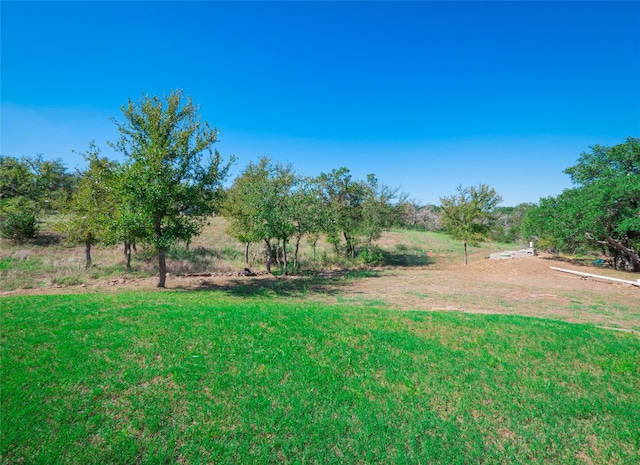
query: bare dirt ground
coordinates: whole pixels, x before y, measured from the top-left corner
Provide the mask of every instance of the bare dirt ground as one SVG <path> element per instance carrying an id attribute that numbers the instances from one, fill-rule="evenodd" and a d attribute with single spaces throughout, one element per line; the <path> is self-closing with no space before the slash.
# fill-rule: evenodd
<path id="1" fill-rule="evenodd" d="M 591 278 L 585 278 L 549 269 L 551 266 L 631 280 L 636 280 L 639 276 L 591 266 L 582 266 L 557 260 L 548 255 L 508 260 L 489 260 L 480 253 L 470 256 L 469 266 L 445 260 L 420 267 L 386 267 L 350 277 L 348 270 L 330 270 L 319 276 L 299 277 L 276 277 L 266 274 L 253 277 L 244 277 L 233 272 L 199 276 L 168 276 L 166 289 L 158 292 L 177 290 L 222 291 L 234 295 L 261 295 L 297 301 L 307 300 L 320 301 L 334 304 L 381 305 L 400 310 L 447 311 L 523 315 L 579 323 L 587 323 L 634 332 L 640 336 L 640 287 Z M 25 289 L 3 293 L 2 295 L 101 292 L 136 290 L 154 290 L 158 278 L 130 278 L 122 277 L 79 286 Z"/>
<path id="2" fill-rule="evenodd" d="M 631 280 L 635 277 L 625 273 L 569 264 L 544 255 L 535 257 L 505 260 L 474 259 L 466 266 L 459 264 L 388 271 L 382 279 L 369 279 L 355 284 L 342 291 L 360 295 L 364 298 L 383 301 L 390 307 L 401 309 L 464 311 L 462 312 L 510 314 L 546 318 L 640 331 L 640 287 L 598 279 L 586 278 L 553 270 L 549 266 Z"/>

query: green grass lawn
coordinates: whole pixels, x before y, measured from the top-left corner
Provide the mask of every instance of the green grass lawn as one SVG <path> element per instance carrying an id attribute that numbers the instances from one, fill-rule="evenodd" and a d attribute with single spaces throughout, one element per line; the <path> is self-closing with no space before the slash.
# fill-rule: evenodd
<path id="1" fill-rule="evenodd" d="M 636 335 L 603 330 L 596 327 L 512 316 L 425 312 L 402 312 L 373 307 L 333 307 L 311 304 L 278 303 L 275 298 L 239 298 L 217 291 L 2 297 L 1 435 L 2 463 L 70 464 L 277 463 L 445 464 L 514 463 L 566 464 L 577 463 L 640 464 L 640 340 Z"/>

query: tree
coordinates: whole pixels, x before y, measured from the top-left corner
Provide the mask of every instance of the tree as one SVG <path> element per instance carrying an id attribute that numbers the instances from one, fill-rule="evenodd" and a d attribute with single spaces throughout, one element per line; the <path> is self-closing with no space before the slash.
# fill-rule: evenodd
<path id="1" fill-rule="evenodd" d="M 322 173 L 315 179 L 316 189 L 323 203 L 325 218 L 323 222 L 323 229 L 329 243 L 333 245 L 337 254 L 340 253 L 342 241 L 344 238 L 344 250 L 346 254 L 354 258 L 359 245 L 365 244 L 369 246 L 380 237 L 381 233 L 399 222 L 405 198 L 398 195 L 398 189 L 390 188 L 380 183 L 374 174 L 368 174 L 366 181 L 354 180 L 348 168 L 343 167 L 333 170 L 329 173 Z"/>
<path id="2" fill-rule="evenodd" d="M 283 257 L 285 268 L 287 260 L 286 249 L 286 243 L 295 231 L 292 212 L 292 197 L 294 189 L 300 178 L 295 174 L 291 165 L 272 164 L 268 157 L 263 157 L 256 163 L 250 162 L 240 175 L 236 178 L 226 194 L 222 209 L 223 213 L 230 221 L 228 233 L 246 245 L 252 242 L 264 242 L 266 249 L 266 268 L 270 273 L 273 260 L 277 258 L 278 246 L 272 241 L 283 242 Z"/>
<path id="3" fill-rule="evenodd" d="M 345 167 L 333 170 L 329 173 L 321 173 L 316 181 L 319 187 L 328 218 L 325 227 L 325 233 L 329 242 L 334 246 L 337 254 L 340 250 L 341 236 L 345 239 L 345 250 L 348 255 L 355 257 L 356 239 L 363 222 L 363 212 L 362 205 L 366 197 L 366 190 L 364 183 L 353 180 L 349 169 Z"/>
<path id="4" fill-rule="evenodd" d="M 640 176 L 640 138 L 627 137 L 625 142 L 612 147 L 606 147 L 599 145 L 590 146 L 590 152 L 583 152 L 581 153 L 577 164 L 566 169 L 564 173 L 569 175 L 573 183 L 579 185 L 589 185 L 605 179 L 615 180 L 622 176 Z"/>
<path id="5" fill-rule="evenodd" d="M 314 249 L 314 260 L 315 258 L 315 247 L 318 241 L 318 237 L 326 223 L 326 212 L 323 206 L 319 188 L 312 178 L 301 178 L 292 192 L 290 213 L 294 228 L 295 243 L 294 254 L 294 268 L 297 269 L 298 265 L 298 256 L 300 241 L 305 235 L 311 237 L 311 242 Z"/>
<path id="6" fill-rule="evenodd" d="M 490 239 L 499 242 L 514 243 L 523 241 L 522 232 L 522 222 L 529 209 L 535 206 L 533 203 L 522 203 L 514 207 L 496 207 L 496 223 L 490 234 Z"/>
<path id="7" fill-rule="evenodd" d="M 50 211 L 59 206 L 63 205 L 70 195 L 74 187 L 74 176 L 68 173 L 63 163 L 59 160 L 47 161 L 40 155 L 33 157 L 23 157 L 19 159 L 11 157 L 0 156 L 0 232 L 2 237 L 19 242 L 35 237 L 38 232 L 39 217 L 43 211 Z"/>
<path id="8" fill-rule="evenodd" d="M 443 197 L 439 200 L 442 211 L 441 222 L 446 233 L 453 238 L 464 242 L 464 264 L 468 264 L 467 243 L 473 244 L 483 241 L 491 229 L 496 219 L 494 211 L 496 207 L 502 200 L 495 190 L 484 184 L 481 184 L 477 187 L 464 188 L 460 185 L 457 189 L 458 193 L 449 197 Z"/>
<path id="9" fill-rule="evenodd" d="M 85 248 L 85 268 L 89 269 L 92 261 L 91 254 L 91 249 L 99 239 L 103 239 L 107 233 L 107 228 L 115 209 L 117 188 L 115 183 L 118 167 L 117 163 L 100 156 L 100 150 L 91 141 L 88 151 L 82 154 L 88 164 L 88 168 L 80 174 L 77 187 L 70 200 L 67 207 L 70 217 L 59 223 L 56 228 L 67 236 L 67 241 L 84 244 Z"/>
<path id="10" fill-rule="evenodd" d="M 184 98 L 182 91 L 178 90 L 163 98 L 145 95 L 137 104 L 130 99 L 122 108 L 125 122 L 114 121 L 120 133 L 119 139 L 110 145 L 126 157 L 121 187 L 124 206 L 123 211 L 134 217 L 140 239 L 152 245 L 158 256 L 159 279 L 157 287 L 165 287 L 166 275 L 166 253 L 170 246 L 177 241 L 189 242 L 193 236 L 199 233 L 207 218 L 216 208 L 222 193 L 222 185 L 233 159 L 225 164 L 217 150 L 212 152 L 211 148 L 217 140 L 218 130 L 201 121 L 199 110 L 188 96 Z M 204 160 L 203 153 L 209 153 Z"/>
<path id="11" fill-rule="evenodd" d="M 380 238 L 382 232 L 389 229 L 395 224 L 401 222 L 402 211 L 402 207 L 407 200 L 403 197 L 396 203 L 393 201 L 398 200 L 399 194 L 399 188 L 391 188 L 380 183 L 374 174 L 369 174 L 365 183 L 365 197 L 362 207 L 363 210 L 361 232 L 370 248 L 373 242 Z"/>
<path id="12" fill-rule="evenodd" d="M 68 172 L 61 159 L 53 160 L 44 160 L 40 154 L 35 157 L 25 159 L 30 166 L 35 176 L 35 192 L 42 209 L 47 212 L 51 212 L 64 205 L 71 196 L 76 187 L 77 178 Z"/>
<path id="13" fill-rule="evenodd" d="M 592 146 L 589 152 L 581 153 L 577 164 L 565 170 L 577 187 L 566 190 L 558 196 L 544 199 L 526 215 L 523 225 L 525 235 L 537 240 L 540 246 L 559 252 L 573 252 L 582 247 L 598 247 L 613 255 L 614 266 L 640 272 L 640 139 L 628 137 L 625 142 L 612 147 Z"/>
<path id="14" fill-rule="evenodd" d="M 441 214 L 439 206 L 430 204 L 422 206 L 414 199 L 402 201 L 399 205 L 401 212 L 400 222 L 402 227 L 409 229 L 424 229 L 427 231 L 439 231 L 442 229 L 440 223 Z"/>
<path id="15" fill-rule="evenodd" d="M 21 243 L 33 238 L 39 233 L 39 222 L 37 217 L 39 208 L 36 203 L 30 199 L 24 196 L 17 196 L 5 200 L 5 199 L 0 200 L 0 236 L 17 243 Z"/>
<path id="16" fill-rule="evenodd" d="M 0 156 L 0 200 L 5 200 L 17 197 L 24 197 L 32 200 L 37 197 L 35 190 L 36 183 L 35 176 L 29 165 L 24 159 L 20 160 L 14 157 Z"/>

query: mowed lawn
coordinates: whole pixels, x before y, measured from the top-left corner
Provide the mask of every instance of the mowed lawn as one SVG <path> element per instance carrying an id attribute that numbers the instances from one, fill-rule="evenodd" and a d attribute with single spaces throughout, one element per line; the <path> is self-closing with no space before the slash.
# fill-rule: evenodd
<path id="1" fill-rule="evenodd" d="M 132 292 L 128 293 L 8 297 L 0 299 L 2 348 L 1 387 L 1 451 L 3 463 L 58 464 L 226 464 L 237 463 L 434 464 L 529 463 L 552 464 L 640 464 L 640 338 L 636 335 L 573 324 L 513 316 L 428 312 L 403 312 L 371 307 L 281 303 L 275 298 L 238 298 L 219 292 Z"/>

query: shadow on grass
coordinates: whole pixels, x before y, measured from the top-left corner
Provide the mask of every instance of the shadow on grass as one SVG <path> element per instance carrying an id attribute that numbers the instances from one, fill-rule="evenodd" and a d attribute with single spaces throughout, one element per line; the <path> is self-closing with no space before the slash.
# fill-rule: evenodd
<path id="1" fill-rule="evenodd" d="M 555 255 L 551 256 L 543 256 L 539 258 L 550 261 L 557 261 L 567 263 L 578 266 L 588 266 L 593 265 L 594 258 L 575 258 L 563 257 Z M 613 268 L 610 263 L 605 268 Z"/>
<path id="2" fill-rule="evenodd" d="M 202 279 L 197 286 L 176 286 L 176 289 L 191 291 L 221 291 L 233 296 L 242 297 L 267 297 L 271 296 L 286 297 L 306 297 L 314 294 L 331 295 L 337 295 L 341 293 L 339 288 L 346 285 L 351 281 L 358 279 L 377 278 L 382 276 L 382 271 L 364 270 L 333 270 L 312 275 L 302 276 L 287 276 L 239 277 L 233 280 L 222 283 L 217 283 L 212 280 Z"/>
<path id="3" fill-rule="evenodd" d="M 27 244 L 46 247 L 47 246 L 56 245 L 62 243 L 62 236 L 60 235 L 45 231 L 40 231 L 35 238 L 24 241 L 23 244 Z"/>
<path id="4" fill-rule="evenodd" d="M 435 259 L 431 258 L 425 254 L 421 254 L 403 253 L 382 251 L 385 264 L 390 266 L 407 267 L 427 266 L 435 263 Z"/>

